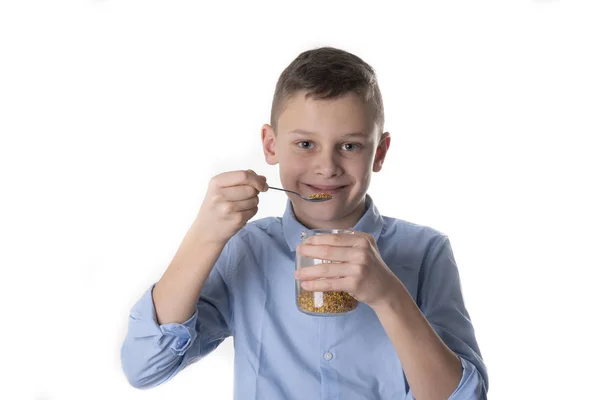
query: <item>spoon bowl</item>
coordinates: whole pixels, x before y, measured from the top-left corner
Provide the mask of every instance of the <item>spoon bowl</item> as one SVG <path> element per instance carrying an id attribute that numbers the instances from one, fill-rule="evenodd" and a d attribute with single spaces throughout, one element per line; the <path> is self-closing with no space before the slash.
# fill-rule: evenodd
<path id="1" fill-rule="evenodd" d="M 334 197 L 328 196 L 330 197 L 315 197 L 313 198 L 309 197 L 305 197 L 294 191 L 278 188 L 269 186 L 269 189 L 272 189 L 291 193 L 296 195 L 303 199 L 303 200 L 314 203 L 328 201 L 332 199 Z"/>

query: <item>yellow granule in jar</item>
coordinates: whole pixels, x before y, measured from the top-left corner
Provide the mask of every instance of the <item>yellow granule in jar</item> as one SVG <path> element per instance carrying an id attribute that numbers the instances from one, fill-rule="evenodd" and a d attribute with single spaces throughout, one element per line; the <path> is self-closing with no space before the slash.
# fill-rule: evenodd
<path id="1" fill-rule="evenodd" d="M 298 305 L 302 310 L 313 313 L 326 313 L 328 314 L 343 313 L 353 310 L 358 306 L 358 301 L 346 292 L 322 292 L 322 303 L 317 306 L 315 304 L 315 292 L 301 291 L 299 294 L 297 299 Z"/>
<path id="2" fill-rule="evenodd" d="M 311 199 L 330 199 L 333 197 L 329 194 L 325 193 L 319 193 L 308 196 Z"/>

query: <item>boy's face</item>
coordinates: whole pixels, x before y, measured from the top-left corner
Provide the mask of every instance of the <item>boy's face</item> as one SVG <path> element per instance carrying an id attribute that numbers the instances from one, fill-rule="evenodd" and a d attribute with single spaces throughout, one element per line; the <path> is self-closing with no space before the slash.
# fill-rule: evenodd
<path id="1" fill-rule="evenodd" d="M 333 196 L 333 200 L 317 203 L 307 202 L 292 194 L 288 195 L 292 202 L 296 217 L 308 228 L 348 228 L 354 225 L 364 212 L 365 196 L 370 183 L 371 171 L 377 172 L 381 169 L 390 141 L 389 132 L 379 137 L 372 113 L 369 108 L 358 95 L 351 93 L 334 100 L 316 100 L 304 97 L 306 92 L 299 92 L 286 101 L 278 122 L 277 135 L 269 124 L 262 127 L 263 148 L 267 162 L 272 165 L 279 164 L 281 181 L 284 188 L 295 191 L 304 196 L 309 196 L 316 193 L 327 193 Z"/>

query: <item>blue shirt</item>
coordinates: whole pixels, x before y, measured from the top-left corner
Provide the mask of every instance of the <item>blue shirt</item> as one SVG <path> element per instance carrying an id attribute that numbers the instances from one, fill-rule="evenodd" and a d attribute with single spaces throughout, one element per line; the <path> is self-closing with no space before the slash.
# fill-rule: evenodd
<path id="1" fill-rule="evenodd" d="M 205 284 L 193 315 L 187 322 L 158 325 L 152 298 L 153 283 L 131 310 L 127 335 L 121 349 L 122 368 L 131 385 L 140 388 L 149 388 L 165 382 L 212 351 L 226 338 L 233 335 L 235 347 L 234 398 L 240 400 L 253 399 L 268 400 L 323 399 L 356 400 L 361 399 L 407 400 L 414 399 L 396 352 L 373 310 L 361 302 L 355 311 L 346 315 L 331 317 L 308 316 L 297 309 L 295 299 L 295 251 L 305 227 L 295 218 L 290 200 L 282 218 L 270 217 L 251 222 L 228 241 Z M 434 229 L 379 215 L 371 198 L 367 195 L 367 209 L 353 229 L 374 235 L 383 260 L 403 283 L 429 322 L 441 338 L 460 358 L 463 368 L 461 381 L 450 399 L 485 399 L 488 385 L 487 372 L 476 341 L 473 327 L 463 301 L 458 271 L 448 238 Z"/>

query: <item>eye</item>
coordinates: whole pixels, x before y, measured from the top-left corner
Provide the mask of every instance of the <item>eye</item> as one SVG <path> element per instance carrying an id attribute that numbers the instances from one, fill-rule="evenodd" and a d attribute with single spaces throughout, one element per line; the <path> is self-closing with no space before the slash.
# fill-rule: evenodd
<path id="1" fill-rule="evenodd" d="M 296 143 L 298 147 L 299 147 L 303 149 L 312 149 L 313 145 L 311 142 L 307 141 L 303 141 Z"/>
<path id="2" fill-rule="evenodd" d="M 346 143 L 342 145 L 343 150 L 353 152 L 351 151 L 356 151 L 360 149 L 361 145 L 356 143 Z"/>

